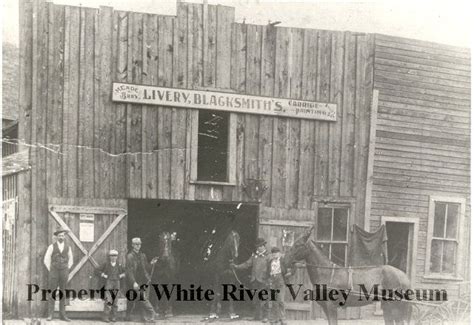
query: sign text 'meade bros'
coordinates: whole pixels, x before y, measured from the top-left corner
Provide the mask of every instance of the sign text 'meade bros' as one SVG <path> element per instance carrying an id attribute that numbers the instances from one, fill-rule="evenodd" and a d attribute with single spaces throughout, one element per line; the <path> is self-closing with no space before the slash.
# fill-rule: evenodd
<path id="1" fill-rule="evenodd" d="M 165 106 L 200 109 L 209 109 L 241 113 L 245 113 L 307 119 L 330 121 L 336 121 L 337 112 L 337 104 L 288 99 L 245 95 L 230 93 L 159 87 L 155 86 L 127 84 L 125 83 L 113 83 L 112 100 L 116 102 Z"/>

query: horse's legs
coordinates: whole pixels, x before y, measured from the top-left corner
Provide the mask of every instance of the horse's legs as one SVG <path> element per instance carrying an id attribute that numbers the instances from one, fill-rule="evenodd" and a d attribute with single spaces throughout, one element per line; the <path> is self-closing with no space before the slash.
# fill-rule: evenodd
<path id="1" fill-rule="evenodd" d="M 327 305 L 328 314 L 327 312 L 328 318 L 328 324 L 331 325 L 337 325 L 338 322 L 337 317 L 337 307 L 329 303 Z"/>
<path id="2" fill-rule="evenodd" d="M 329 303 L 327 302 L 321 302 L 323 303 L 319 303 L 319 304 L 322 308 L 327 318 L 328 322 L 329 325 L 337 325 L 337 308 Z"/>
<path id="3" fill-rule="evenodd" d="M 393 325 L 394 323 L 394 309 L 395 307 L 392 302 L 392 305 L 386 302 L 382 302 L 381 306 L 383 311 L 383 314 L 385 325 Z"/>

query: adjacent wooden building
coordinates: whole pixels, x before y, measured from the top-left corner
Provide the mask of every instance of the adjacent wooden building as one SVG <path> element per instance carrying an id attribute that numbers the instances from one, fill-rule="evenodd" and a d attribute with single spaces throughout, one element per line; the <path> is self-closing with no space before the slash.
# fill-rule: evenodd
<path id="1" fill-rule="evenodd" d="M 256 223 L 251 237 L 264 236 L 271 246 L 286 246 L 308 225 L 316 225 L 315 238 L 335 262 L 346 265 L 351 224 L 371 229 L 383 223 L 407 223 L 407 260 L 416 285 L 449 285 L 453 289 L 470 277 L 461 264 L 456 264 L 456 271 L 432 265 L 429 248 L 433 239 L 452 249 L 452 234 L 457 234 L 454 243 L 457 254 L 467 247 L 469 231 L 460 232 L 470 226 L 469 193 L 470 51 L 453 47 L 372 34 L 253 25 L 235 22 L 233 7 L 179 3 L 176 16 L 117 11 L 105 6 L 98 9 L 58 5 L 41 1 L 21 1 L 19 138 L 28 152 L 31 169 L 18 175 L 18 204 L 16 268 L 23 271 L 15 279 L 18 290 L 13 300 L 19 317 L 44 315 L 45 303 L 26 300 L 26 283 L 47 284 L 47 271 L 41 261 L 57 225 L 70 227 L 75 263 L 70 277 L 72 287 L 90 287 L 90 273 L 110 248 L 117 248 L 122 256 L 126 253 L 129 240 L 141 230 L 136 225 L 145 220 L 138 207 L 157 202 L 180 206 L 225 206 L 246 221 Z M 223 93 L 251 95 L 336 104 L 335 121 L 250 114 L 239 112 L 222 113 L 188 108 L 112 102 L 113 82 Z M 318 307 L 312 303 L 288 301 L 289 318 L 301 319 L 322 317 Z M 456 215 L 456 230 L 433 235 L 428 227 L 440 228 L 435 205 L 441 195 L 446 215 Z M 444 280 L 425 280 L 426 270 L 437 271 Z M 359 318 L 360 309 L 344 311 L 346 318 Z M 81 235 L 86 227 L 93 230 L 92 238 Z M 296 279 L 307 282 L 304 270 L 300 270 Z M 206 142 L 211 131 L 220 135 Z M 213 157 L 212 145 L 220 149 Z M 235 212 L 243 206 L 245 213 Z"/>

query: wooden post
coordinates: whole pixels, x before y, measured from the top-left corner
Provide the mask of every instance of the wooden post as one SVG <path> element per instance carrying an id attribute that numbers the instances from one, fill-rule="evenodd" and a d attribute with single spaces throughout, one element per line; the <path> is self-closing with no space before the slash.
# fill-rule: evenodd
<path id="1" fill-rule="evenodd" d="M 19 140 L 27 144 L 31 142 L 31 124 L 32 120 L 31 116 L 32 102 L 32 46 L 33 30 L 32 4 L 31 0 L 20 0 L 19 5 L 20 37 L 19 42 L 20 62 L 19 67 L 20 71 L 19 108 Z M 30 253 L 31 211 L 30 198 L 31 200 L 31 172 L 29 171 L 24 173 L 20 173 L 18 177 L 18 196 L 19 200 L 18 215 L 17 242 L 18 244 L 16 253 L 18 256 L 16 270 L 30 270 Z M 12 308 L 14 316 L 24 316 L 30 314 L 30 304 L 26 298 L 26 290 L 19 290 L 14 293 Z M 18 273 L 16 279 L 16 288 L 24 288 L 24 285 L 29 282 L 30 275 L 29 271 Z M 27 146 L 19 145 L 19 151 L 28 150 L 28 154 L 31 155 L 31 149 Z"/>
<path id="2" fill-rule="evenodd" d="M 374 89 L 372 99 L 370 119 L 369 140 L 367 171 L 366 189 L 365 206 L 364 229 L 369 232 L 370 228 L 370 219 L 372 195 L 373 175 L 373 170 L 375 150 L 376 129 L 377 123 L 378 97 L 379 91 L 376 89 Z"/>

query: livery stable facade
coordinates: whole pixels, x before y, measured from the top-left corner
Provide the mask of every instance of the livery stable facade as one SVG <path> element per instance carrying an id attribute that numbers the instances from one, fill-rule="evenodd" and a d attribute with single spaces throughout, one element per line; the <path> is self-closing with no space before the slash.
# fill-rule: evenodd
<path id="1" fill-rule="evenodd" d="M 315 225 L 314 239 L 339 265 L 347 265 L 351 230 L 354 224 L 371 231 L 386 224 L 389 262 L 407 272 L 416 288 L 446 288 L 450 297 L 460 297 L 469 287 L 469 261 L 470 53 L 467 49 L 383 35 L 245 24 L 234 21 L 234 8 L 218 5 L 178 3 L 176 16 L 117 11 L 110 7 L 88 8 L 25 0 L 21 2 L 19 129 L 20 153 L 27 157 L 28 167 L 5 177 L 14 177 L 15 209 L 9 209 L 16 230 L 7 256 L 10 270 L 3 281 L 14 289 L 3 299 L 13 317 L 38 317 L 46 314 L 46 304 L 27 300 L 26 283 L 46 284 L 48 275 L 42 259 L 56 227 L 68 227 L 75 262 L 70 274 L 71 288 L 88 288 L 94 285 L 90 275 L 111 247 L 126 255 L 131 237 L 142 236 L 148 256 L 153 256 L 152 247 L 146 247 L 158 229 L 184 218 L 192 225 L 183 241 L 192 239 L 201 226 L 229 212 L 242 238 L 243 257 L 258 236 L 266 238 L 269 246 L 288 247 L 307 226 Z M 287 300 L 288 319 L 312 319 L 324 316 L 316 303 Z M 341 318 L 374 318 L 375 306 L 342 310 Z M 305 269 L 299 269 L 293 281 L 309 285 Z M 70 310 L 94 309 L 93 302 L 86 306 L 71 302 Z"/>

